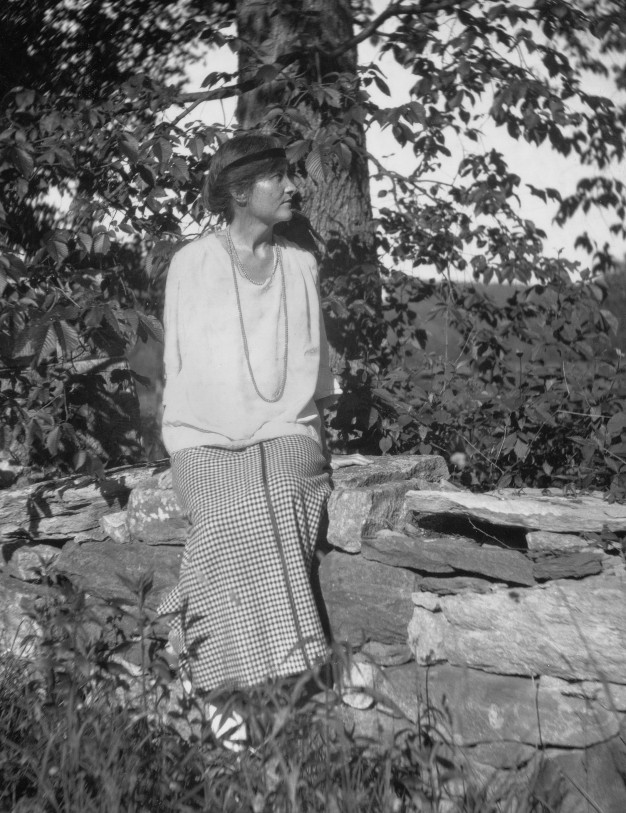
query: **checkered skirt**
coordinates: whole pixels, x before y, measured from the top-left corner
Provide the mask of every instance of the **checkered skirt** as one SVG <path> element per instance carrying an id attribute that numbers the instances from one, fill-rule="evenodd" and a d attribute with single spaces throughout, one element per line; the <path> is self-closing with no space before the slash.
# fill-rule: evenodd
<path id="1" fill-rule="evenodd" d="M 293 435 L 262 442 L 238 451 L 212 447 L 195 447 L 175 452 L 172 457 L 173 484 L 193 524 L 184 552 L 178 585 L 159 607 L 160 613 L 177 613 L 173 628 L 181 633 L 181 655 L 196 689 L 211 690 L 221 686 L 238 687 L 255 685 L 267 678 L 296 674 L 326 659 L 327 647 L 310 582 L 310 573 L 320 522 L 331 487 L 318 444 L 310 437 Z"/>

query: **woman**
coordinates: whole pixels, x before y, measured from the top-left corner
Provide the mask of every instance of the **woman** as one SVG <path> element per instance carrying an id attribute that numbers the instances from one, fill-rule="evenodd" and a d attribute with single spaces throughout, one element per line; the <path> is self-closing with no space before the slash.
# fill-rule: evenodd
<path id="1" fill-rule="evenodd" d="M 291 220 L 295 188 L 287 172 L 286 154 L 274 138 L 260 133 L 237 136 L 219 148 L 212 159 L 207 182 L 206 206 L 223 220 L 226 226 L 185 246 L 174 256 L 168 275 L 165 303 L 165 372 L 163 440 L 171 456 L 173 484 L 193 524 L 182 561 L 179 584 L 160 607 L 161 612 L 178 612 L 181 656 L 195 690 L 252 686 L 266 679 L 299 673 L 326 660 L 327 647 L 309 579 L 319 525 L 330 490 L 328 459 L 322 421 L 324 405 L 336 395 L 321 312 L 316 262 L 311 254 L 273 232 L 276 225 Z"/>

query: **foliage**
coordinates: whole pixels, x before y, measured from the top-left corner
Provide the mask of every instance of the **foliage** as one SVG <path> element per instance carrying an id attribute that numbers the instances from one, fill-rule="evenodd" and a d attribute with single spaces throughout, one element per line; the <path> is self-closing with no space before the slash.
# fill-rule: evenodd
<path id="1" fill-rule="evenodd" d="M 202 101 L 250 92 L 273 101 L 263 108 L 263 124 L 286 137 L 307 201 L 322 198 L 330 220 L 341 221 L 341 194 L 322 195 L 339 178 L 359 174 L 370 160 L 372 179 L 384 187 L 374 224 L 377 254 L 328 233 L 323 293 L 345 393 L 333 420 L 336 444 L 371 451 L 438 450 L 471 458 L 462 475 L 477 487 L 502 482 L 540 484 L 557 478 L 583 486 L 611 486 L 619 496 L 624 474 L 621 362 L 610 345 L 611 324 L 595 279 L 612 268 L 611 250 L 584 233 L 578 241 L 590 251 L 591 269 L 586 273 L 565 258 L 544 257 L 542 231 L 518 213 L 522 188 L 555 207 L 559 223 L 598 206 L 611 215 L 613 233 L 624 236 L 625 188 L 609 171 L 624 156 L 625 106 L 586 91 L 585 75 L 612 73 L 616 88 L 623 88 L 624 10 L 617 0 L 535 0 L 531 3 L 443 0 L 388 4 L 377 16 L 367 2 L 347 5 L 353 37 L 335 44 L 325 23 L 323 3 L 266 3 L 273 24 L 292 32 L 287 50 L 276 40 L 256 65 L 247 55 L 245 76 L 211 72 L 197 93 L 182 91 L 178 65 L 203 43 L 244 51 L 247 31 L 231 32 L 243 2 L 159 4 L 121 4 L 36 3 L 32 18 L 13 0 L 0 13 L 5 59 L 0 135 L 0 346 L 4 453 L 41 467 L 70 468 L 118 463 L 135 456 L 132 432 L 111 432 L 111 410 L 128 411 L 110 382 L 98 382 L 99 407 L 77 369 L 85 359 L 122 359 L 138 339 L 159 339 L 159 279 L 175 246 L 207 225 L 200 192 L 210 155 L 227 129 L 193 117 Z M 489 122 L 531 145 L 543 145 L 590 168 L 572 195 L 527 184 L 487 142 L 482 130 Z M 351 69 L 342 59 L 369 38 L 416 77 L 409 101 L 384 107 L 377 99 L 390 93 L 377 62 Z M 462 339 L 458 359 L 420 349 L 427 325 L 417 319 L 411 303 L 430 301 Z M 415 155 L 415 166 L 404 175 L 389 171 L 366 150 L 358 129 L 385 128 Z M 453 185 L 442 181 L 452 140 L 462 141 L 464 151 Z M 412 265 L 433 271 L 439 282 L 411 281 L 383 269 Z M 481 283 L 522 283 L 505 304 L 494 301 Z M 459 286 L 449 282 L 456 271 L 470 271 L 478 284 Z M 34 43 L 21 57 L 20 42 Z"/>
<path id="2" fill-rule="evenodd" d="M 617 321 L 616 338 L 617 347 L 622 353 L 626 353 L 626 258 L 615 265 L 614 269 L 605 276 L 605 282 L 608 293 L 606 304 L 607 309 L 612 313 Z"/>
<path id="3" fill-rule="evenodd" d="M 187 212 L 166 213 L 157 201 L 168 185 L 183 199 L 190 175 L 185 161 L 173 158 L 169 142 L 159 137 L 152 100 L 174 90 L 153 93 L 150 81 L 136 72 L 153 64 L 148 57 L 173 41 L 157 25 L 150 44 L 139 37 L 145 26 L 128 29 L 129 20 L 121 6 L 115 6 L 117 17 L 102 27 L 100 4 L 72 8 L 59 3 L 59 15 L 52 15 L 48 3 L 38 9 L 56 32 L 45 37 L 45 25 L 34 39 L 36 56 L 25 73 L 35 87 L 8 89 L 4 97 L 0 143 L 0 227 L 5 241 L 0 260 L 0 342 L 3 425 L 2 448 L 22 463 L 88 470 L 98 474 L 104 462 L 121 463 L 140 455 L 135 421 L 121 420 L 133 413 L 133 384 L 128 371 L 109 369 L 123 359 L 136 340 L 161 340 L 161 324 L 137 297 L 146 285 L 143 267 L 145 224 L 153 218 L 152 233 L 159 233 Z M 135 38 L 142 46 L 140 64 L 114 59 L 111 53 L 98 67 L 80 42 L 88 42 L 94 31 L 109 31 L 118 56 Z M 8 37 L 12 26 L 30 26 L 29 15 L 14 2 L 1 12 L 8 24 L 2 33 Z M 53 54 L 60 64 L 59 74 L 41 73 L 42 50 L 49 65 Z M 169 164 L 168 181 L 156 187 L 157 167 Z M 136 135 L 140 132 L 151 135 L 140 145 Z M 77 41 L 59 34 L 69 28 Z M 107 375 L 97 375 L 98 368 L 109 370 Z"/>
<path id="4" fill-rule="evenodd" d="M 137 606 L 119 610 L 119 616 L 102 620 L 104 608 L 86 605 L 85 596 L 66 582 L 52 580 L 47 600 L 32 613 L 41 631 L 28 659 L 8 652 L 0 660 L 0 807 L 20 813 L 147 811 L 278 813 L 345 811 L 349 813 L 411 813 L 417 811 L 461 813 L 507 811 L 538 813 L 548 809 L 558 813 L 558 788 L 552 788 L 545 805 L 535 797 L 534 777 L 512 778 L 497 788 L 472 782 L 472 765 L 446 743 L 441 715 L 429 708 L 420 727 L 401 717 L 396 723 L 404 732 L 389 749 L 350 733 L 341 722 L 341 705 L 336 694 L 327 689 L 313 698 L 304 693 L 306 676 L 298 681 L 271 682 L 232 697 L 244 711 L 256 748 L 240 755 L 217 745 L 207 725 L 193 724 L 203 707 L 201 702 L 171 703 L 177 684 L 159 653 L 162 643 L 143 603 L 150 588 L 149 575 L 135 584 Z M 138 639 L 142 655 L 141 669 L 123 659 Z"/>
<path id="5" fill-rule="evenodd" d="M 377 381 L 378 404 L 367 421 L 382 423 L 388 450 L 443 454 L 451 461 L 456 478 L 465 486 L 562 486 L 566 488 L 607 490 L 613 499 L 624 500 L 626 483 L 626 419 L 624 415 L 626 384 L 623 357 L 613 349 L 614 316 L 605 308 L 606 290 L 598 284 L 573 284 L 564 278 L 561 286 L 542 284 L 510 289 L 503 301 L 495 302 L 490 286 L 429 286 L 433 306 L 455 331 L 457 347 L 447 358 L 402 347 L 403 363 Z M 388 341 L 397 343 L 405 328 L 403 321 L 416 322 L 411 307 L 425 286 L 418 281 L 405 279 L 395 284 L 395 297 L 390 300 Z"/>

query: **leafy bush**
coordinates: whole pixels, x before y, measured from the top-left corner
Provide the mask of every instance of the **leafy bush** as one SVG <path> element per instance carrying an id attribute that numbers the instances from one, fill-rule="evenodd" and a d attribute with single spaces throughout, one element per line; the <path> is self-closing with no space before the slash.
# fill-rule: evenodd
<path id="1" fill-rule="evenodd" d="M 465 463 L 459 479 L 479 489 L 501 482 L 536 486 L 551 481 L 612 489 L 616 498 L 623 490 L 622 369 L 607 343 L 609 327 L 595 283 L 570 261 L 543 256 L 544 233 L 518 212 L 522 189 L 554 207 L 559 224 L 596 206 L 615 215 L 611 233 L 623 237 L 626 186 L 608 172 L 625 154 L 623 104 L 586 92 L 587 73 L 612 77 L 615 87 L 623 87 L 623 10 L 620 2 L 495 3 L 484 0 L 410 7 L 392 3 L 377 17 L 368 3 L 310 3 L 305 15 L 299 2 L 198 4 L 112 3 L 36 3 L 30 15 L 15 1 L 0 9 L 3 63 L 0 73 L 0 408 L 3 420 L 0 453 L 50 474 L 79 468 L 101 475 L 103 467 L 135 459 L 141 452 L 131 406 L 133 375 L 122 367 L 132 347 L 143 338 L 158 341 L 163 272 L 175 247 L 207 226 L 201 191 L 211 154 L 231 128 L 203 121 L 196 108 L 204 101 L 238 95 L 241 125 L 271 128 L 284 138 L 298 174 L 304 205 L 325 242 L 322 284 L 329 326 L 345 391 L 333 421 L 337 446 L 376 453 L 435 450 Z M 524 183 L 492 145 L 481 146 L 483 120 L 536 147 L 544 145 L 591 168 L 570 195 Z M 239 56 L 239 71 L 208 73 L 199 92 L 181 91 L 181 64 L 201 43 L 231 47 Z M 377 63 L 357 65 L 355 44 L 369 38 L 415 77 L 409 100 L 388 107 L 376 99 L 391 93 Z M 457 355 L 431 353 L 413 305 L 429 297 L 461 342 Z M 399 147 L 411 147 L 415 161 L 411 173 L 391 172 L 366 150 L 366 128 L 390 130 Z M 481 286 L 455 286 L 448 281 L 456 271 L 471 271 L 477 283 L 523 284 L 505 303 L 495 302 Z M 594 276 L 610 271 L 611 252 L 584 232 L 577 242 L 590 252 Z M 381 267 L 382 254 L 392 269 L 412 265 L 434 270 L 438 283 L 407 281 Z M 461 141 L 464 150 L 453 184 L 441 180 L 441 162 L 451 157 L 450 140 Z M 383 184 L 381 204 L 374 220 L 369 192 L 369 177 Z M 100 374 L 104 361 L 122 366 Z"/>

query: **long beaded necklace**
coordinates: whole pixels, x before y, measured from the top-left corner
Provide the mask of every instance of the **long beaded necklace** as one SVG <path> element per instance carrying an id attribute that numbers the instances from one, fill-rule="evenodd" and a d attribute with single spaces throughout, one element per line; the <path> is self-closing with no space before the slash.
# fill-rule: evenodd
<path id="1" fill-rule="evenodd" d="M 254 279 L 249 275 L 240 259 L 233 242 L 231 233 L 229 227 L 226 230 L 226 235 L 229 253 L 232 257 L 234 256 L 238 270 L 244 278 L 254 285 L 261 286 L 271 282 L 275 275 L 278 263 L 277 254 L 277 246 L 274 244 L 273 251 L 274 258 L 273 263 L 272 272 L 269 278 L 265 280 L 258 281 Z"/>
<path id="2" fill-rule="evenodd" d="M 270 279 L 273 279 L 277 267 L 280 267 L 281 279 L 281 305 L 284 315 L 284 348 L 282 364 L 282 372 L 280 382 L 273 397 L 267 397 L 261 393 L 255 379 L 250 360 L 248 343 L 242 309 L 237 276 L 237 269 L 250 282 L 257 285 L 262 285 L 266 281 L 258 282 L 252 279 L 244 270 L 234 245 L 229 228 L 226 231 L 228 251 L 230 258 L 236 296 L 236 299 L 244 351 L 248 370 L 256 394 L 264 401 L 268 403 L 274 403 L 281 399 L 284 392 L 287 375 L 288 347 L 288 318 L 286 300 L 286 288 L 281 245 L 274 245 L 275 257 L 274 267 Z"/>

